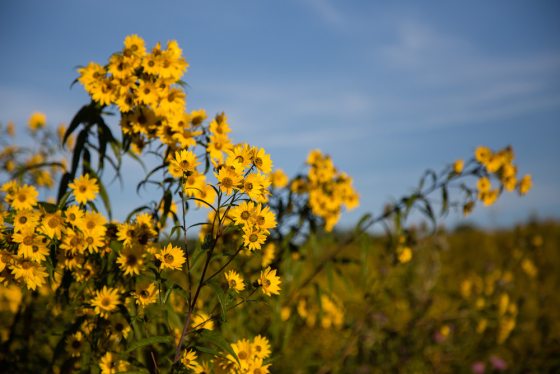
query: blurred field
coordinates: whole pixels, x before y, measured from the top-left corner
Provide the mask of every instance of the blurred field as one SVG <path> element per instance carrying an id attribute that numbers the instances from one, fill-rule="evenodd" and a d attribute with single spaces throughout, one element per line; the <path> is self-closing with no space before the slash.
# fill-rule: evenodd
<path id="1" fill-rule="evenodd" d="M 368 237 L 345 249 L 337 264 L 327 270 L 319 281 L 326 289 L 330 289 L 344 307 L 344 326 L 337 328 L 307 327 L 291 318 L 276 338 L 282 347 L 282 358 L 273 364 L 277 372 L 488 372 L 504 370 L 515 372 L 557 372 L 560 368 L 560 298 L 558 291 L 560 280 L 557 270 L 560 264 L 560 222 L 532 222 L 506 230 L 488 231 L 471 227 L 460 227 L 450 232 L 440 231 L 436 236 L 418 241 L 414 247 L 411 262 L 401 264 L 394 258 L 387 239 Z M 301 255 L 316 261 L 335 246 L 335 236 L 326 236 L 310 242 Z"/>

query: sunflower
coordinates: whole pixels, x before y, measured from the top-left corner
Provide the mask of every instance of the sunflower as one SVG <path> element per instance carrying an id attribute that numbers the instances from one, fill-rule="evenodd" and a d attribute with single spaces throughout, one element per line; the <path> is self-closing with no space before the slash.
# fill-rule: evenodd
<path id="1" fill-rule="evenodd" d="M 244 290 L 245 288 L 245 284 L 243 283 L 243 279 L 236 271 L 232 270 L 228 271 L 230 272 L 224 273 L 226 279 L 228 283 L 229 288 L 234 290 L 235 292 L 239 293 L 239 292 Z"/>
<path id="2" fill-rule="evenodd" d="M 255 214 L 255 222 L 257 226 L 261 229 L 266 230 L 276 227 L 276 219 L 275 214 L 271 211 L 269 207 L 267 206 L 262 207 L 261 205 L 257 205 L 257 208 Z"/>
<path id="3" fill-rule="evenodd" d="M 46 280 L 47 274 L 44 268 L 38 264 L 30 261 L 25 260 L 23 261 L 14 263 L 10 266 L 11 272 L 16 280 L 20 279 L 24 281 L 28 289 L 35 290 L 39 286 L 44 285 Z"/>
<path id="4" fill-rule="evenodd" d="M 522 177 L 518 184 L 518 188 L 519 194 L 523 195 L 527 194 L 532 187 L 532 180 L 531 175 L 527 174 Z"/>
<path id="5" fill-rule="evenodd" d="M 262 271 L 259 279 L 258 280 L 258 284 L 262 286 L 262 291 L 265 295 L 270 296 L 273 294 L 280 294 L 280 286 L 281 282 L 280 278 L 276 274 L 277 270 L 268 267 Z"/>
<path id="6" fill-rule="evenodd" d="M 89 253 L 96 253 L 105 246 L 104 236 L 105 232 L 103 231 L 84 231 L 83 238 L 84 245 L 85 249 L 89 251 Z"/>
<path id="7" fill-rule="evenodd" d="M 44 113 L 38 112 L 34 112 L 30 117 L 28 121 L 28 127 L 33 131 L 35 131 L 46 126 L 46 116 Z"/>
<path id="8" fill-rule="evenodd" d="M 79 204 L 84 204 L 90 201 L 94 200 L 99 191 L 99 187 L 95 178 L 90 178 L 89 175 L 85 174 L 74 180 L 69 186 L 72 190 L 76 200 Z"/>
<path id="9" fill-rule="evenodd" d="M 82 254 L 86 251 L 87 245 L 84 239 L 84 235 L 79 230 L 75 230 L 71 228 L 67 227 L 64 232 L 62 242 L 59 247 L 64 250 L 73 254 L 78 254 L 78 253 Z"/>
<path id="10" fill-rule="evenodd" d="M 38 192 L 33 186 L 26 185 L 18 187 L 13 195 L 13 200 L 9 203 L 15 210 L 32 209 L 37 202 Z"/>
<path id="11" fill-rule="evenodd" d="M 85 213 L 83 219 L 82 224 L 79 228 L 84 232 L 95 233 L 100 235 L 104 235 L 106 231 L 105 223 L 107 223 L 107 219 L 100 213 L 92 211 Z"/>
<path id="12" fill-rule="evenodd" d="M 118 342 L 123 339 L 127 339 L 131 331 L 131 327 L 125 318 L 121 314 L 117 314 L 112 316 L 110 322 L 110 326 L 109 337 L 111 341 Z"/>
<path id="13" fill-rule="evenodd" d="M 38 223 L 40 218 L 40 214 L 36 211 L 28 210 L 22 210 L 18 211 L 14 218 L 13 222 L 14 228 L 14 232 L 17 233 L 23 231 L 30 231 L 28 230 L 34 231 Z"/>
<path id="14" fill-rule="evenodd" d="M 183 264 L 186 261 L 183 250 L 179 248 L 174 246 L 170 243 L 158 253 L 155 254 L 155 257 L 161 262 L 160 269 L 169 269 L 180 270 Z"/>
<path id="15" fill-rule="evenodd" d="M 44 234 L 48 237 L 53 239 L 56 238 L 60 239 L 62 235 L 62 231 L 64 227 L 64 219 L 59 211 L 54 212 L 56 213 L 47 213 L 43 218 L 41 227 L 39 228 L 39 232 Z"/>
<path id="16" fill-rule="evenodd" d="M 197 207 L 208 207 L 208 205 L 213 205 L 216 199 L 217 194 L 212 185 L 208 184 L 204 184 L 200 189 L 196 189 L 193 197 L 196 198 L 195 203 Z"/>
<path id="17" fill-rule="evenodd" d="M 260 249 L 266 240 L 269 231 L 254 227 L 250 228 L 244 227 L 244 233 L 243 238 L 244 242 L 244 246 L 250 250 L 256 250 Z"/>
<path id="18" fill-rule="evenodd" d="M 73 357 L 79 357 L 83 348 L 84 342 L 83 335 L 81 331 L 79 331 L 74 334 L 73 334 L 66 339 L 66 351 Z"/>
<path id="19" fill-rule="evenodd" d="M 232 218 L 236 224 L 241 224 L 245 226 L 250 226 L 254 220 L 255 214 L 255 204 L 252 202 L 248 202 L 244 201 L 237 206 L 231 209 L 230 212 Z"/>
<path id="20" fill-rule="evenodd" d="M 120 268 L 124 273 L 126 275 L 130 275 L 132 276 L 141 274 L 139 273 L 144 263 L 143 254 L 143 248 L 138 245 L 134 245 L 130 246 L 125 246 L 124 248 L 117 258 L 117 262 Z"/>
<path id="21" fill-rule="evenodd" d="M 111 374 L 116 373 L 123 372 L 128 370 L 129 366 L 128 362 L 123 360 L 119 360 L 115 355 L 108 351 L 101 359 L 99 363 L 99 366 L 101 370 L 101 374 Z"/>
<path id="22" fill-rule="evenodd" d="M 191 151 L 186 150 L 183 150 L 175 152 L 174 157 L 170 162 L 169 167 L 169 172 L 173 177 L 178 178 L 182 177 L 185 173 L 193 173 L 196 167 L 199 163 L 197 162 L 196 155 Z"/>
<path id="23" fill-rule="evenodd" d="M 237 357 L 242 370 L 244 369 L 248 369 L 251 360 L 253 355 L 251 343 L 246 339 L 241 339 L 231 344 L 231 346 Z"/>
<path id="24" fill-rule="evenodd" d="M 262 259 L 261 266 L 264 268 L 270 265 L 273 261 L 275 257 L 275 255 L 276 247 L 274 243 L 270 242 L 268 244 L 264 246 L 262 253 Z"/>
<path id="25" fill-rule="evenodd" d="M 197 360 L 197 355 L 195 351 L 191 349 L 192 350 L 185 350 L 181 358 L 181 363 L 188 369 L 196 369 L 200 366 L 199 365 L 196 360 Z"/>
<path id="26" fill-rule="evenodd" d="M 272 162 L 269 154 L 266 154 L 264 149 L 263 148 L 257 149 L 258 148 L 253 148 L 253 152 L 252 159 L 254 165 L 261 171 L 266 174 L 270 173 L 272 168 Z"/>
<path id="27" fill-rule="evenodd" d="M 252 351 L 255 356 L 262 359 L 266 358 L 270 355 L 271 351 L 271 347 L 269 342 L 267 338 L 260 335 L 257 335 L 254 339 L 252 345 Z"/>
<path id="28" fill-rule="evenodd" d="M 144 56 L 146 52 L 144 41 L 142 38 L 135 34 L 132 34 L 125 37 L 123 55 L 129 58 L 134 56 L 139 58 Z"/>
<path id="29" fill-rule="evenodd" d="M 213 321 L 208 314 L 202 311 L 200 311 L 194 315 L 192 319 L 192 325 L 193 329 L 202 329 L 213 330 L 214 328 L 214 323 Z"/>
<path id="30" fill-rule="evenodd" d="M 210 140 L 207 147 L 207 151 L 209 154 L 212 160 L 222 162 L 223 158 L 223 152 L 229 150 L 231 147 L 231 141 L 227 135 L 214 134 L 210 136 Z"/>
<path id="31" fill-rule="evenodd" d="M 68 207 L 64 213 L 65 217 L 65 222 L 70 224 L 73 226 L 78 227 L 82 227 L 83 223 L 84 211 L 81 210 L 79 206 L 75 205 L 72 205 Z"/>
<path id="32" fill-rule="evenodd" d="M 145 306 L 156 302 L 157 298 L 158 291 L 154 283 L 149 283 L 147 284 L 142 284 L 137 286 L 136 291 L 132 293 L 138 305 Z"/>
<path id="33" fill-rule="evenodd" d="M 96 292 L 96 296 L 92 299 L 90 303 L 95 309 L 95 313 L 100 315 L 103 318 L 108 318 L 110 313 L 116 310 L 120 302 L 119 297 L 119 293 L 118 289 L 113 288 L 109 288 L 104 286 L 102 290 Z"/>
<path id="34" fill-rule="evenodd" d="M 234 189 L 238 189 L 238 187 L 242 181 L 242 176 L 233 169 L 228 167 L 222 167 L 216 175 L 220 186 L 221 191 L 227 194 L 231 194 Z"/>

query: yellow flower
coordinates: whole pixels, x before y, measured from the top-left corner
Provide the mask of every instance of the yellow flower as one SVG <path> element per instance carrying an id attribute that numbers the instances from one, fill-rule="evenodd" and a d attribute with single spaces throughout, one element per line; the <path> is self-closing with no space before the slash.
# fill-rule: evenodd
<path id="1" fill-rule="evenodd" d="M 207 148 L 207 151 L 212 159 L 221 162 L 223 159 L 223 152 L 228 151 L 231 147 L 231 141 L 227 135 L 214 134 L 210 136 L 210 141 Z"/>
<path id="2" fill-rule="evenodd" d="M 261 287 L 262 291 L 265 295 L 270 296 L 273 294 L 280 294 L 280 286 L 281 282 L 280 278 L 276 274 L 277 270 L 268 267 L 262 271 L 259 280 L 258 278 L 258 283 Z"/>
<path id="3" fill-rule="evenodd" d="M 181 363 L 188 369 L 198 369 L 199 365 L 197 361 L 197 355 L 195 351 L 191 349 L 191 350 L 184 350 L 181 359 Z"/>
<path id="4" fill-rule="evenodd" d="M 274 243 L 270 242 L 263 248 L 261 266 L 264 268 L 268 267 L 272 262 L 274 260 L 275 256 L 276 247 Z"/>
<path id="5" fill-rule="evenodd" d="M 236 271 L 232 270 L 228 271 L 230 272 L 224 273 L 224 275 L 228 283 L 228 287 L 238 293 L 244 290 L 245 289 L 245 285 L 243 281 L 243 279 Z"/>
<path id="6" fill-rule="evenodd" d="M 154 283 L 149 283 L 147 284 L 141 284 L 136 287 L 136 291 L 132 293 L 132 294 L 136 300 L 136 303 L 144 307 L 157 301 L 157 297 L 158 291 Z"/>
<path id="7" fill-rule="evenodd" d="M 271 353 L 271 349 L 270 344 L 267 338 L 260 335 L 257 335 L 254 339 L 252 344 L 252 348 L 251 350 L 254 354 L 257 357 L 263 359 L 267 358 L 270 354 Z"/>
<path id="8" fill-rule="evenodd" d="M 128 58 L 135 57 L 141 58 L 146 54 L 146 50 L 144 40 L 136 34 L 132 34 L 125 37 L 123 55 Z"/>
<path id="9" fill-rule="evenodd" d="M 235 207 L 230 210 L 230 217 L 234 220 L 235 224 L 249 225 L 253 222 L 256 210 L 255 204 L 249 201 L 249 202 L 244 201 Z"/>
<path id="10" fill-rule="evenodd" d="M 85 174 L 74 180 L 69 186 L 72 190 L 76 200 L 79 204 L 84 204 L 95 199 L 96 196 L 99 191 L 99 187 L 95 178 L 90 178 L 89 175 Z"/>
<path id="11" fill-rule="evenodd" d="M 13 199 L 10 204 L 15 210 L 30 209 L 37 203 L 38 191 L 33 186 L 26 185 L 18 187 L 13 195 Z"/>
<path id="12" fill-rule="evenodd" d="M 533 263 L 530 259 L 526 258 L 521 262 L 521 266 L 523 270 L 529 277 L 534 278 L 535 278 L 538 273 L 538 270 L 534 263 Z"/>
<path id="13" fill-rule="evenodd" d="M 14 227 L 14 231 L 17 232 L 28 229 L 34 230 L 38 224 L 40 219 L 40 212 L 27 209 L 23 210 L 19 210 L 16 214 L 13 221 Z"/>
<path id="14" fill-rule="evenodd" d="M 38 287 L 45 285 L 47 275 L 48 275 L 43 267 L 36 263 L 28 261 L 23 261 L 21 262 L 17 262 L 10 265 L 11 272 L 16 280 L 20 279 L 24 281 L 28 289 L 34 290 Z"/>
<path id="15" fill-rule="evenodd" d="M 33 131 L 35 131 L 46 126 L 46 116 L 44 113 L 38 112 L 34 112 L 30 117 L 28 121 L 28 127 Z"/>
<path id="16" fill-rule="evenodd" d="M 196 167 L 199 163 L 197 162 L 196 155 L 191 151 L 185 150 L 175 152 L 174 158 L 170 161 L 169 168 L 169 172 L 173 177 L 177 178 L 181 178 L 185 174 L 187 174 L 195 172 Z"/>
<path id="17" fill-rule="evenodd" d="M 213 321 L 208 314 L 202 311 L 200 311 L 194 315 L 192 319 L 192 325 L 193 329 L 204 329 L 213 330 L 214 328 L 214 323 Z"/>
<path id="18" fill-rule="evenodd" d="M 64 213 L 66 222 L 75 227 L 82 227 L 83 225 L 83 221 L 84 213 L 80 208 L 80 207 L 76 205 L 72 205 L 68 207 Z"/>
<path id="19" fill-rule="evenodd" d="M 249 362 L 253 355 L 251 350 L 252 348 L 251 343 L 246 339 L 241 339 L 236 342 L 231 344 L 231 346 L 240 362 L 242 369 L 247 368 L 250 364 Z"/>
<path id="20" fill-rule="evenodd" d="M 257 227 L 249 228 L 244 227 L 244 233 L 243 238 L 244 242 L 244 246 L 250 250 L 259 250 L 266 240 L 269 231 L 261 229 Z"/>
<path id="21" fill-rule="evenodd" d="M 475 158 L 478 162 L 482 164 L 486 164 L 490 159 L 492 155 L 492 151 L 487 147 L 483 146 L 480 146 L 476 148 L 475 153 Z"/>
<path id="22" fill-rule="evenodd" d="M 237 173 L 236 171 L 231 168 L 227 167 L 222 167 L 217 174 L 216 177 L 219 183 L 221 191 L 227 194 L 231 194 L 235 188 L 237 190 L 239 185 L 242 181 L 242 176 Z"/>
<path id="23" fill-rule="evenodd" d="M 169 269 L 180 270 L 184 262 L 186 261 L 183 250 L 179 248 L 174 246 L 170 243 L 158 253 L 155 254 L 155 256 L 160 262 L 160 270 Z"/>
<path id="24" fill-rule="evenodd" d="M 91 300 L 90 304 L 94 307 L 95 313 L 99 315 L 104 318 L 108 318 L 110 313 L 116 310 L 120 302 L 119 297 L 119 293 L 118 289 L 113 288 L 109 288 L 105 285 L 102 290 L 96 292 L 96 296 Z"/>
<path id="25" fill-rule="evenodd" d="M 398 256 L 399 262 L 404 263 L 405 263 L 409 262 L 412 258 L 412 251 L 410 247 L 403 247 L 399 252 Z"/>
<path id="26" fill-rule="evenodd" d="M 487 177 L 483 177 L 477 180 L 477 189 L 479 192 L 480 193 L 484 193 L 490 191 L 491 187 L 491 183 L 489 179 Z"/>
<path id="27" fill-rule="evenodd" d="M 84 343 L 83 339 L 83 335 L 81 331 L 77 331 L 77 332 L 73 334 L 66 339 L 66 349 L 69 354 L 73 357 L 79 357 L 83 348 Z"/>
<path id="28" fill-rule="evenodd" d="M 479 193 L 479 198 L 483 203 L 483 205 L 488 206 L 494 204 L 497 199 L 499 195 L 499 189 L 495 189 L 488 191 Z"/>
<path id="29" fill-rule="evenodd" d="M 114 314 L 111 318 L 110 323 L 111 328 L 109 332 L 109 337 L 111 341 L 117 342 L 117 343 L 123 339 L 127 339 L 129 334 L 132 330 L 131 327 L 127 321 L 122 315 L 118 314 Z"/>
<path id="30" fill-rule="evenodd" d="M 129 366 L 128 362 L 121 360 L 114 356 L 111 352 L 107 352 L 101 359 L 99 363 L 99 366 L 101 370 L 101 374 L 112 374 L 127 371 Z"/>
<path id="31" fill-rule="evenodd" d="M 282 169 L 276 169 L 275 171 L 271 173 L 270 177 L 272 186 L 275 188 L 281 188 L 285 187 L 288 183 L 288 177 Z"/>
<path id="32" fill-rule="evenodd" d="M 453 170 L 455 174 L 458 174 L 462 173 L 464 166 L 464 161 L 461 159 L 457 160 L 456 160 L 453 165 Z"/>
<path id="33" fill-rule="evenodd" d="M 6 129 L 7 136 L 8 135 L 12 137 L 15 136 L 15 124 L 11 121 L 10 120 L 7 124 Z"/>
<path id="34" fill-rule="evenodd" d="M 523 176 L 521 180 L 519 181 L 518 188 L 519 194 L 523 195 L 527 194 L 532 187 L 532 180 L 531 175 L 527 174 L 528 175 Z"/>
<path id="35" fill-rule="evenodd" d="M 272 166 L 272 162 L 269 154 L 266 154 L 264 149 L 260 148 L 261 149 L 253 148 L 252 163 L 261 171 L 267 174 L 271 172 Z"/>
<path id="36" fill-rule="evenodd" d="M 126 275 L 134 276 L 135 275 L 139 275 L 141 270 L 144 263 L 143 256 L 143 248 L 137 244 L 132 246 L 125 246 L 124 248 L 117 258 L 117 262 L 120 268 L 124 273 Z"/>
<path id="37" fill-rule="evenodd" d="M 267 230 L 276 227 L 276 217 L 274 213 L 270 209 L 268 206 L 257 205 L 254 215 L 255 223 L 261 230 Z"/>
<path id="38" fill-rule="evenodd" d="M 85 212 L 84 216 L 82 220 L 82 224 L 79 228 L 85 232 L 96 233 L 101 235 L 105 235 L 106 229 L 105 225 L 107 222 L 107 220 L 101 213 L 93 211 L 88 211 L 90 212 Z"/>

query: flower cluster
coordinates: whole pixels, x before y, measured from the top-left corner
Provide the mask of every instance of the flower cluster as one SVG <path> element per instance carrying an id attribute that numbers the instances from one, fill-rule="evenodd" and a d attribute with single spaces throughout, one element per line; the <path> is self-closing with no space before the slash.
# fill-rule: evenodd
<path id="1" fill-rule="evenodd" d="M 39 112 L 35 112 L 28 119 L 28 131 L 33 141 L 33 147 L 24 147 L 13 144 L 13 139 L 17 128 L 13 122 L 8 122 L 5 128 L 0 122 L 0 175 L 5 172 L 10 175 L 9 180 L 17 176 L 22 176 L 25 182 L 38 187 L 53 188 L 59 172 L 66 170 L 67 164 L 65 155 L 58 154 L 60 150 L 59 143 L 63 137 L 67 127 L 63 124 L 59 125 L 56 133 L 46 127 L 46 114 Z M 68 149 L 72 149 L 74 138 L 70 136 L 67 140 Z"/>
<path id="2" fill-rule="evenodd" d="M 318 305 L 315 303 L 311 302 L 306 298 L 300 298 L 297 305 L 297 313 L 305 322 L 308 327 L 314 327 L 319 321 L 319 325 L 323 328 L 341 328 L 344 321 L 344 311 L 339 301 L 332 297 L 322 294 L 320 298 L 320 304 Z"/>
<path id="3" fill-rule="evenodd" d="M 241 339 L 231 344 L 231 347 L 236 357 L 234 357 L 230 354 L 225 355 L 216 358 L 214 365 L 216 371 L 222 370 L 228 373 L 269 373 L 270 364 L 264 362 L 271 355 L 271 348 L 270 343 L 266 337 L 258 335 L 253 340 Z"/>
<path id="4" fill-rule="evenodd" d="M 186 95 L 183 89 L 178 85 L 188 66 L 176 41 L 169 41 L 164 50 L 158 42 L 148 54 L 143 39 L 135 35 L 125 37 L 124 46 L 121 52 L 113 54 L 105 66 L 92 62 L 78 70 L 80 75 L 78 80 L 84 87 L 93 100 L 103 106 L 117 105 L 122 114 L 121 123 L 122 131 L 131 137 L 134 145 L 141 149 L 146 141 L 157 137 L 166 144 L 187 146 L 193 142 L 192 138 L 197 133 L 194 129 L 206 116 L 203 111 L 184 113 Z"/>
<path id="5" fill-rule="evenodd" d="M 318 150 L 312 150 L 308 156 L 307 161 L 309 168 L 307 176 L 298 178 L 292 181 L 290 188 L 294 193 L 301 194 L 308 193 L 309 197 L 309 205 L 314 215 L 322 218 L 325 222 L 325 229 L 330 232 L 339 220 L 343 206 L 347 209 L 353 209 L 359 205 L 359 196 L 352 185 L 352 178 L 345 173 L 339 171 L 334 165 L 330 156 L 324 155 Z"/>
<path id="6" fill-rule="evenodd" d="M 478 275 L 472 275 L 462 281 L 460 291 L 463 298 L 473 304 L 475 310 L 484 316 L 477 321 L 476 330 L 479 334 L 484 333 L 487 329 L 492 321 L 497 321 L 496 332 L 496 339 L 498 344 L 502 344 L 509 336 L 515 327 L 518 310 L 518 306 L 510 297 L 508 293 L 503 287 L 512 284 L 513 276 L 511 272 L 503 272 L 496 270 L 486 274 L 484 278 Z M 487 318 L 490 316 L 494 317 L 491 319 Z"/>
<path id="7" fill-rule="evenodd" d="M 475 158 L 478 163 L 484 167 L 487 174 L 479 179 L 477 183 L 478 198 L 485 206 L 492 205 L 496 200 L 503 188 L 509 192 L 514 191 L 516 188 L 521 195 L 525 195 L 529 191 L 532 186 L 531 175 L 525 175 L 519 180 L 517 174 L 517 167 L 513 162 L 515 157 L 512 147 L 507 147 L 494 153 L 490 148 L 483 146 L 479 146 L 475 151 Z M 493 188 L 489 177 L 493 175 L 498 179 L 501 187 Z"/>

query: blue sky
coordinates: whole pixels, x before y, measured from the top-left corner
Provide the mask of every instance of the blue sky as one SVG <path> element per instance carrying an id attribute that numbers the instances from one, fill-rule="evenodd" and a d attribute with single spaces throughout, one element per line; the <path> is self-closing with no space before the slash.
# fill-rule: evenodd
<path id="1" fill-rule="evenodd" d="M 76 76 L 75 67 L 90 61 L 105 62 L 109 54 L 121 48 L 123 37 L 136 32 L 151 46 L 157 41 L 178 40 L 191 67 L 186 75 L 189 109 L 204 107 L 210 113 L 227 112 L 235 139 L 264 147 L 271 153 L 275 164 L 292 174 L 299 170 L 309 150 L 317 147 L 332 155 L 338 167 L 352 175 L 363 200 L 361 208 L 344 216 L 343 224 L 350 224 L 366 211 L 379 212 L 387 201 L 409 192 L 427 167 L 439 169 L 455 159 L 469 156 L 477 145 L 484 144 L 497 148 L 510 144 L 515 148 L 520 172 L 533 174 L 535 188 L 527 197 L 505 196 L 492 208 L 480 208 L 468 220 L 482 225 L 503 226 L 524 220 L 531 215 L 560 218 L 560 31 L 560 3 L 553 1 L 388 2 L 313 0 L 291 1 L 111 1 L 1 2 L 0 7 L 0 44 L 4 50 L 0 59 L 0 120 L 24 124 L 31 111 L 44 111 L 52 124 L 67 122 L 88 98 L 81 87 L 68 88 Z M 114 186 L 115 209 L 129 210 L 143 200 Z M 463 219 L 456 214 L 447 221 L 452 225 Z"/>

